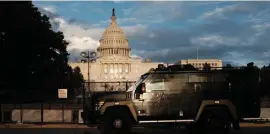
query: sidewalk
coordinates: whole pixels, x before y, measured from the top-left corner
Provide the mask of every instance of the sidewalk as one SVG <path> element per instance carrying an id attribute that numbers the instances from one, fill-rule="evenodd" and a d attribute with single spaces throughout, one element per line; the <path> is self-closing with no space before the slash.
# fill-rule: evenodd
<path id="1" fill-rule="evenodd" d="M 46 124 L 42 125 L 32 124 L 0 124 L 0 128 L 89 128 L 89 126 L 77 124 Z M 90 126 L 91 128 L 95 128 L 97 126 Z"/>

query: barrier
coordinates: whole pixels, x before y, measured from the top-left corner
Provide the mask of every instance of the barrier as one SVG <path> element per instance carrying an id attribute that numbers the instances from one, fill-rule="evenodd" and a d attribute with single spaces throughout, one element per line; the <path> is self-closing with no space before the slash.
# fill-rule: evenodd
<path id="1" fill-rule="evenodd" d="M 1 123 L 29 123 L 33 124 L 37 123 L 39 124 L 54 123 L 69 123 L 67 124 L 74 123 L 79 123 L 79 120 L 82 120 L 80 116 L 79 115 L 79 111 L 82 111 L 84 105 L 80 104 L 1 104 L 1 111 L 0 109 L 1 115 Z"/>

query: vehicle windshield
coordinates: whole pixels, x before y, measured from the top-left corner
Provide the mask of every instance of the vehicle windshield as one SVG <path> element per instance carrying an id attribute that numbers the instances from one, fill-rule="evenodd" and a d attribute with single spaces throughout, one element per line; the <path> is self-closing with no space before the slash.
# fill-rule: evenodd
<path id="1" fill-rule="evenodd" d="M 128 88 L 127 92 L 133 91 L 134 90 L 134 86 L 137 86 L 138 85 L 147 78 L 148 74 L 145 74 L 141 76 L 135 83 L 136 84 L 134 84 L 130 87 Z"/>

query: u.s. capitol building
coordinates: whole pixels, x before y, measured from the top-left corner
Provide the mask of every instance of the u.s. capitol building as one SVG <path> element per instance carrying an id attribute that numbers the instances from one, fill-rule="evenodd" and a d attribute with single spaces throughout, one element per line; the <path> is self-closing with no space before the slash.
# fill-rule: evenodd
<path id="1" fill-rule="evenodd" d="M 149 59 L 145 59 L 133 58 L 129 55 L 131 55 L 131 49 L 129 45 L 129 42 L 125 34 L 125 33 L 117 23 L 116 18 L 114 11 L 111 17 L 111 22 L 107 29 L 104 32 L 100 40 L 100 45 L 97 49 L 98 58 L 93 62 L 91 62 L 89 68 L 90 78 L 90 82 L 96 82 L 129 81 L 134 81 L 138 79 L 142 74 L 147 72 L 152 68 L 156 68 L 160 64 L 164 63 L 154 63 Z M 76 66 L 80 67 L 82 73 L 86 82 L 88 79 L 88 64 L 80 62 L 72 62 L 74 63 L 69 63 L 72 68 L 76 67 Z"/>

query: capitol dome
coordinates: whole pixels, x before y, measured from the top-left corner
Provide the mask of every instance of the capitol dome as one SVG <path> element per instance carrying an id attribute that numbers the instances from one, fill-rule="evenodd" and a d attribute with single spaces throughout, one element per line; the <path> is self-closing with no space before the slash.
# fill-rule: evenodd
<path id="1" fill-rule="evenodd" d="M 104 32 L 99 42 L 100 42 L 100 45 L 98 49 L 97 49 L 100 55 L 100 56 L 104 57 L 105 56 L 120 56 L 129 57 L 131 49 L 130 49 L 127 37 L 126 37 L 125 33 L 117 23 L 115 14 L 115 10 L 113 9 L 112 11 L 111 22 L 110 24 Z"/>

